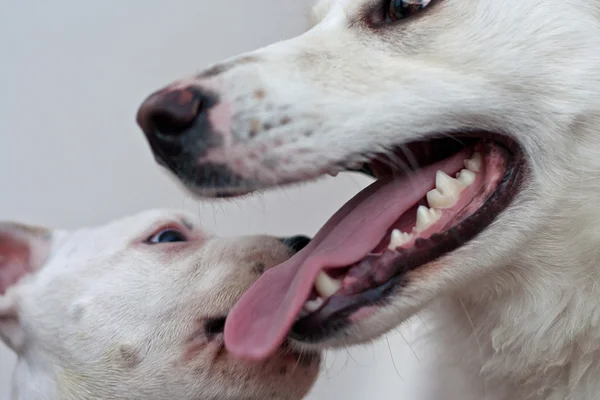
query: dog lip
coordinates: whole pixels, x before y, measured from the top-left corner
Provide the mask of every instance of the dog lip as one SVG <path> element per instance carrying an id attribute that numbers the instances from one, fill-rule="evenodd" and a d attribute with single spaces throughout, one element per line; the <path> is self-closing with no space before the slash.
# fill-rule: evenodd
<path id="1" fill-rule="evenodd" d="M 390 295 L 398 291 L 398 289 L 406 286 L 409 281 L 404 276 L 396 275 L 383 284 L 360 293 L 346 296 L 342 295 L 336 295 L 326 300 L 324 306 L 318 311 L 298 320 L 294 325 L 289 335 L 290 338 L 302 343 L 314 343 L 328 339 L 352 325 L 351 316 L 359 310 L 365 307 L 376 304 L 384 304 Z"/>
<path id="2" fill-rule="evenodd" d="M 175 173 L 193 195 L 199 198 L 214 198 L 225 199 L 248 196 L 275 188 L 281 188 L 316 179 L 325 175 L 333 168 L 337 171 L 343 171 L 359 173 L 378 179 L 384 175 L 378 169 L 378 162 L 367 161 L 358 169 L 345 166 L 348 160 L 338 160 L 329 165 L 323 166 L 320 171 L 310 176 L 305 174 L 297 178 L 290 176 L 273 181 L 266 182 L 259 179 L 245 178 L 238 174 L 227 164 L 206 163 L 198 164 L 192 159 L 180 161 L 177 166 L 162 159 L 168 169 Z M 456 129 L 449 133 L 439 132 L 434 132 L 425 135 L 417 141 L 398 144 L 397 147 L 405 147 L 420 143 L 426 143 L 442 139 L 483 140 L 489 140 L 502 146 L 510 153 L 518 156 L 522 154 L 522 149 L 519 143 L 509 134 L 504 132 L 484 130 L 473 128 Z M 181 167 L 183 165 L 196 165 L 193 170 Z M 212 179 L 197 179 L 206 176 L 208 170 Z"/>
<path id="3" fill-rule="evenodd" d="M 382 284 L 371 280 L 367 289 L 360 291 L 344 290 L 326 300 L 319 310 L 298 320 L 292 328 L 291 337 L 300 342 L 316 343 L 334 337 L 352 324 L 351 316 L 363 307 L 385 305 L 389 300 L 390 295 L 396 294 L 409 284 L 410 278 L 408 272 L 423 267 L 461 247 L 487 228 L 512 202 L 518 193 L 527 175 L 526 163 L 520 148 L 513 145 L 512 150 L 507 153 L 509 157 L 505 174 L 495 190 L 477 210 L 455 226 L 440 234 L 434 234 L 428 239 L 418 239 L 412 248 L 369 255 L 359 262 L 358 266 L 373 271 L 387 269 L 392 273 Z"/>

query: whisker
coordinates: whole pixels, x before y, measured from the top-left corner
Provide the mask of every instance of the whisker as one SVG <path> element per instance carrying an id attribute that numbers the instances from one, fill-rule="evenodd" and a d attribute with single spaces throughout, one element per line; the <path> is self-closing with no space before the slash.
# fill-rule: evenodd
<path id="1" fill-rule="evenodd" d="M 417 354 L 413 347 L 405 337 L 402 332 L 398 327 L 396 330 L 396 331 L 401 337 L 410 349 L 413 354 L 418 362 L 419 363 L 420 363 L 420 359 Z"/>
<path id="2" fill-rule="evenodd" d="M 395 360 L 392 353 L 391 346 L 389 342 L 389 338 L 386 337 L 386 339 L 387 345 L 392 362 L 392 363 L 397 374 L 400 379 L 404 382 L 404 380 L 401 375 L 399 371 L 395 362 Z"/>
<path id="3" fill-rule="evenodd" d="M 472 330 L 472 334 L 474 337 L 477 345 L 481 363 L 482 363 L 482 368 L 485 363 L 484 359 L 483 348 L 476 332 L 475 326 L 469 313 L 462 300 L 459 298 L 459 302 L 466 316 Z M 484 383 L 484 400 L 487 398 L 488 389 L 487 386 L 487 381 L 484 377 L 483 385 Z"/>

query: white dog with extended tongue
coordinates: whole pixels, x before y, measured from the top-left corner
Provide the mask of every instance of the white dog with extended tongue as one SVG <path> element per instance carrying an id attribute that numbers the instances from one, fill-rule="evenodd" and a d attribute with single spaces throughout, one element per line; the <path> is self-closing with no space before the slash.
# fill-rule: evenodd
<path id="1" fill-rule="evenodd" d="M 98 227 L 69 232 L 48 230 L 13 224 L 0 224 L 0 336 L 18 355 L 18 364 L 14 377 L 12 399 L 17 400 L 163 400 L 172 398 L 182 400 L 283 400 L 298 400 L 306 394 L 316 378 L 320 361 L 315 352 L 301 355 L 285 349 L 259 364 L 248 364 L 235 359 L 224 350 L 223 335 L 224 317 L 241 293 L 267 269 L 289 257 L 293 251 L 307 242 L 302 238 L 284 242 L 273 237 L 217 238 L 204 233 L 191 216 L 176 212 L 151 211 Z"/>
<path id="2" fill-rule="evenodd" d="M 600 1 L 590 0 L 320 0 L 315 8 L 315 26 L 303 35 L 233 58 L 175 83 L 151 95 L 139 109 L 138 120 L 158 161 L 169 169 L 198 196 L 225 197 L 305 181 L 344 170 L 360 170 L 376 178 L 376 182 L 344 206 L 321 230 L 313 242 L 297 255 L 261 277 L 232 310 L 225 329 L 225 344 L 236 356 L 257 360 L 273 354 L 290 331 L 302 348 L 326 348 L 369 342 L 427 307 L 440 325 L 438 340 L 455 369 L 461 368 L 486 390 L 476 399 L 598 400 L 600 391 Z"/>

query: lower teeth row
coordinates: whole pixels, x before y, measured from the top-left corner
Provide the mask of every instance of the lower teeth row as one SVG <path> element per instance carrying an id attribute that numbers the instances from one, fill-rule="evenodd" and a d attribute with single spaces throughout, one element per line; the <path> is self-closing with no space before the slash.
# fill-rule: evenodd
<path id="1" fill-rule="evenodd" d="M 454 179 L 442 171 L 437 171 L 436 176 L 436 187 L 426 195 L 428 206 L 419 206 L 417 212 L 416 223 L 411 233 L 401 231 L 397 229 L 392 231 L 389 244 L 388 249 L 393 251 L 412 242 L 418 235 L 418 234 L 427 230 L 442 217 L 442 210 L 453 207 L 457 203 L 461 193 L 476 181 L 476 173 L 481 170 L 482 160 L 482 155 L 476 151 L 471 158 L 464 161 L 465 169 L 461 170 Z"/>

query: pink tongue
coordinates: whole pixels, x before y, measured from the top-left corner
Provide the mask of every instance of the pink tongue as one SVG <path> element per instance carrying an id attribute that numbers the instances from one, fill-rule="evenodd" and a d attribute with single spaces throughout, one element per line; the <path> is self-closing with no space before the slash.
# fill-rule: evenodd
<path id="1" fill-rule="evenodd" d="M 395 221 L 424 197 L 435 185 L 435 176 L 437 169 L 452 174 L 461 169 L 463 160 L 470 155 L 466 150 L 450 158 L 403 177 L 394 179 L 380 179 L 362 191 L 342 207 L 321 229 L 309 245 L 282 264 L 268 271 L 244 294 L 228 316 L 225 327 L 225 343 L 228 350 L 236 357 L 252 361 L 264 360 L 277 351 L 284 341 L 296 318 L 312 291 L 316 277 L 321 270 L 346 267 L 359 261 L 374 249 Z"/>

